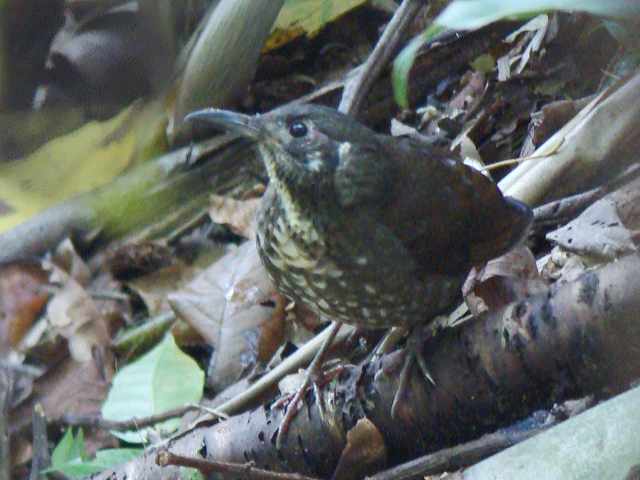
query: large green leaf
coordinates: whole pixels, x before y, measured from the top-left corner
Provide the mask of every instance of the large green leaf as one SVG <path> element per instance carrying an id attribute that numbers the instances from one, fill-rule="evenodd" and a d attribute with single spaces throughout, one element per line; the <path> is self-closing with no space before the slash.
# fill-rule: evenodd
<path id="1" fill-rule="evenodd" d="M 639 15 L 640 9 L 640 3 L 630 1 L 612 0 L 464 0 L 458 0 L 451 3 L 440 15 L 435 22 L 444 27 L 457 30 L 476 29 L 507 17 L 525 17 L 552 10 L 569 11 L 582 11 L 599 16 L 623 19 Z"/>
<path id="2" fill-rule="evenodd" d="M 79 458 L 71 459 L 48 470 L 49 471 L 58 471 L 69 477 L 76 478 L 81 478 L 109 469 L 138 457 L 143 451 L 143 449 L 104 449 L 96 452 L 96 459 L 86 460 Z"/>
<path id="3" fill-rule="evenodd" d="M 112 387 L 102 409 L 103 418 L 111 420 L 128 420 L 157 414 L 191 403 L 198 402 L 202 396 L 204 381 L 204 374 L 195 361 L 179 349 L 171 335 L 167 335 L 165 339 L 151 351 L 118 372 L 114 378 Z M 111 433 L 130 443 L 141 443 L 146 441 L 150 429 L 142 429 L 135 431 Z M 179 426 L 180 418 L 166 420 L 154 427 L 162 433 L 170 433 Z"/>
<path id="4" fill-rule="evenodd" d="M 83 430 L 81 428 L 75 436 L 73 430 L 69 428 L 52 453 L 52 458 L 51 467 L 40 473 L 58 471 L 72 478 L 81 478 L 104 470 L 126 462 L 138 456 L 142 453 L 142 449 L 108 449 L 97 451 L 95 459 L 89 459 L 85 450 Z"/>

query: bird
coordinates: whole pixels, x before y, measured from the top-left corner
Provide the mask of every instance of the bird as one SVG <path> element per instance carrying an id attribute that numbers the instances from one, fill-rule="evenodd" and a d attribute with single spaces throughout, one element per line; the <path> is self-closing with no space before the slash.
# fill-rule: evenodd
<path id="1" fill-rule="evenodd" d="M 188 114 L 187 120 L 205 122 L 254 141 L 270 179 L 257 214 L 256 242 L 261 261 L 278 291 L 296 302 L 303 303 L 322 318 L 334 320 L 333 332 L 312 364 L 315 368 L 342 322 L 369 330 L 398 327 L 409 329 L 425 324 L 454 306 L 463 282 L 470 269 L 504 253 L 525 239 L 532 221 L 532 212 L 526 204 L 504 195 L 493 181 L 447 152 L 412 137 L 394 137 L 378 133 L 351 117 L 332 108 L 313 104 L 283 106 L 266 114 L 252 116 L 226 110 L 206 109 Z M 299 391 L 287 408 L 294 412 L 301 395 Z M 277 440 L 285 434 L 288 424 L 283 420 Z"/>

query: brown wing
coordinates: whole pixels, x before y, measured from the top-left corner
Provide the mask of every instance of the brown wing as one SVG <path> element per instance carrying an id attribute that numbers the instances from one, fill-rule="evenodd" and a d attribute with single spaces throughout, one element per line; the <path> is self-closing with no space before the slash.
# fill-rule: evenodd
<path id="1" fill-rule="evenodd" d="M 524 236 L 531 222 L 531 211 L 523 204 L 503 196 L 495 184 L 480 173 L 443 153 L 410 139 L 383 142 L 384 149 L 394 164 L 394 178 L 386 208 L 381 213 L 382 222 L 396 235 L 410 252 L 423 274 L 438 273 L 455 275 L 467 272 L 472 265 L 482 263 L 505 252 Z"/>

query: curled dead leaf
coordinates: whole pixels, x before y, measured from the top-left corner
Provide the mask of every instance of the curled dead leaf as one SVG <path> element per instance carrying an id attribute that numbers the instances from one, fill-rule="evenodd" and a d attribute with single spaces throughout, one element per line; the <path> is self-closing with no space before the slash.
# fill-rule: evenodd
<path id="1" fill-rule="evenodd" d="M 489 261 L 482 269 L 473 268 L 466 280 L 462 290 L 467 304 L 471 312 L 476 315 L 486 311 L 496 310 L 508 304 L 540 291 L 546 287 L 546 283 L 539 276 L 534 256 L 526 246 L 520 246 L 495 259 Z"/>

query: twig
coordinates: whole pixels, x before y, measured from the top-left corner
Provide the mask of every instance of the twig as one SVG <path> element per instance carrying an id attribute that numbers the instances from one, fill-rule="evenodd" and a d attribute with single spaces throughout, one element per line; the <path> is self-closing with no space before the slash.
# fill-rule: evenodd
<path id="1" fill-rule="evenodd" d="M 596 188 L 591 190 L 559 199 L 545 204 L 534 209 L 534 215 L 536 226 L 543 226 L 558 223 L 573 218 L 595 201 L 604 195 L 603 188 Z"/>
<path id="2" fill-rule="evenodd" d="M 124 293 L 111 290 L 94 290 L 90 289 L 88 292 L 90 296 L 94 299 L 98 300 L 117 301 L 128 301 L 130 298 L 130 296 Z"/>
<path id="3" fill-rule="evenodd" d="M 396 51 L 403 38 L 408 26 L 425 2 L 421 0 L 403 0 L 402 4 L 395 12 L 392 18 L 371 54 L 358 72 L 345 86 L 338 110 L 356 116 L 359 109 L 365 97 L 376 79 L 389 60 Z"/>
<path id="4" fill-rule="evenodd" d="M 424 456 L 371 476 L 368 480 L 399 480 L 422 477 L 442 472 L 455 470 L 475 463 L 487 457 L 534 436 L 546 430 L 557 422 L 553 422 L 530 430 L 505 433 L 506 432 L 497 432 L 486 435 L 476 440 Z"/>
<path id="5" fill-rule="evenodd" d="M 41 477 L 41 471 L 50 466 L 50 460 L 47 430 L 47 420 L 42 405 L 38 403 L 34 406 L 32 415 L 33 447 L 33 457 L 31 463 L 31 469 L 29 477 L 30 480 L 39 480 Z"/>
<path id="6" fill-rule="evenodd" d="M 21 375 L 28 376 L 32 378 L 36 378 L 42 376 L 45 370 L 41 368 L 26 364 L 19 364 L 7 359 L 0 359 L 0 369 L 6 369 L 13 372 L 17 373 Z"/>
<path id="7" fill-rule="evenodd" d="M 565 197 L 542 205 L 534 209 L 534 217 L 537 226 L 541 226 L 560 222 L 571 219 L 577 216 L 590 205 L 607 194 L 615 190 L 637 178 L 640 174 L 640 165 L 635 164 L 630 166 L 621 174 L 611 181 L 603 185 L 593 189 L 573 195 Z"/>
<path id="8" fill-rule="evenodd" d="M 273 472 L 255 467 L 253 462 L 243 464 L 214 461 L 209 461 L 197 458 L 183 456 L 174 454 L 165 449 L 158 452 L 156 458 L 156 464 L 160 466 L 167 466 L 171 465 L 188 467 L 198 469 L 202 474 L 207 476 L 214 473 L 227 473 L 237 475 L 247 479 L 270 480 L 320 480 L 314 477 L 311 477 L 298 474 Z"/>
<path id="9" fill-rule="evenodd" d="M 169 419 L 182 416 L 189 411 L 205 411 L 210 414 L 225 419 L 229 417 L 225 414 L 216 410 L 194 404 L 191 404 L 172 409 L 162 413 L 140 418 L 134 418 L 123 421 L 108 420 L 98 416 L 78 416 L 67 414 L 61 418 L 60 422 L 72 426 L 81 426 L 86 427 L 120 431 L 132 430 L 151 426 Z"/>
<path id="10" fill-rule="evenodd" d="M 303 366 L 312 360 L 318 350 L 326 338 L 331 332 L 329 326 L 321 332 L 302 346 L 302 347 L 282 361 L 281 363 L 258 380 L 243 392 L 227 401 L 217 407 L 217 411 L 226 413 L 230 415 L 238 412 L 261 394 L 268 390 L 282 378 L 292 371 Z M 334 341 L 334 345 L 343 341 L 352 334 L 355 329 L 350 326 L 344 326 L 337 335 Z"/>
<path id="11" fill-rule="evenodd" d="M 14 383 L 14 373 L 5 368 L 0 368 L 0 480 L 11 480 L 11 447 L 8 422 L 8 412 L 10 407 Z"/>

